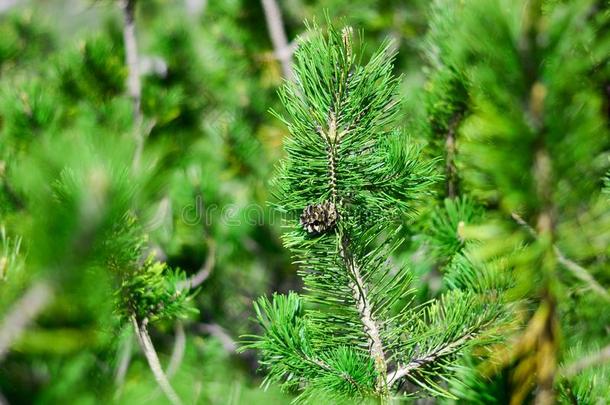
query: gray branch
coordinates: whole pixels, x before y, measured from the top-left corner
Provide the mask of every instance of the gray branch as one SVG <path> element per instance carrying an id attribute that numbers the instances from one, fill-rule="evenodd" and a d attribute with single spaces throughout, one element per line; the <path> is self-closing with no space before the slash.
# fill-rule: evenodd
<path id="1" fill-rule="evenodd" d="M 14 342 L 19 339 L 28 326 L 51 301 L 53 294 L 53 289 L 49 283 L 45 281 L 38 281 L 26 291 L 24 295 L 14 304 L 5 317 L 0 330 L 0 361 L 3 359 Z"/>
<path id="2" fill-rule="evenodd" d="M 126 62 L 128 73 L 126 84 L 128 94 L 132 101 L 133 108 L 134 130 L 134 135 L 136 146 L 133 159 L 133 167 L 137 170 L 140 165 L 141 157 L 144 145 L 144 137 L 141 129 L 143 118 L 141 107 L 141 87 L 140 68 L 136 36 L 135 11 L 135 6 L 136 0 L 121 0 L 121 6 L 123 13 L 124 21 L 123 34 Z"/>
<path id="3" fill-rule="evenodd" d="M 564 377 L 570 378 L 576 375 L 582 371 L 590 367 L 604 363 L 610 361 L 610 345 L 607 345 L 598 352 L 582 358 L 576 361 L 563 369 L 562 373 Z"/>
<path id="4" fill-rule="evenodd" d="M 293 48 L 289 45 L 284 28 L 281 12 L 276 0 L 261 0 L 269 33 L 274 49 L 275 57 L 280 61 L 284 77 L 289 80 L 293 79 L 292 60 Z"/>
<path id="5" fill-rule="evenodd" d="M 158 357 L 147 330 L 147 319 L 144 319 L 140 324 L 133 315 L 131 319 L 140 346 L 146 358 L 150 368 L 159 386 L 170 402 L 174 405 L 181 405 L 182 403 L 180 399 L 172 387 L 162 368 Z"/>
<path id="6" fill-rule="evenodd" d="M 182 290 L 195 288 L 202 284 L 210 275 L 215 265 L 216 247 L 216 243 L 210 238 L 207 243 L 208 243 L 208 253 L 206 259 L 204 263 L 198 272 L 183 282 L 179 282 L 176 286 L 178 290 Z"/>
<path id="7" fill-rule="evenodd" d="M 237 345 L 232 337 L 228 333 L 224 328 L 217 324 L 200 324 L 199 329 L 201 332 L 206 333 L 218 339 L 221 343 L 226 352 L 232 353 L 236 352 Z"/>
<path id="8" fill-rule="evenodd" d="M 610 302 L 610 295 L 608 292 L 586 269 L 575 262 L 567 258 L 563 252 L 555 245 L 553 245 L 554 253 L 559 263 L 572 273 L 572 275 L 587 284 L 590 289 L 606 300 Z M 520 216 L 515 213 L 511 214 L 515 222 L 524 227 L 533 238 L 537 239 L 538 235 L 534 229 Z"/>

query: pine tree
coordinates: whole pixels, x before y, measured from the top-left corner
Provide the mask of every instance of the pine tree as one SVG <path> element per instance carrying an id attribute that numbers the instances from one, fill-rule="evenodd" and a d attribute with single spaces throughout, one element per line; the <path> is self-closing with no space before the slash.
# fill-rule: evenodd
<path id="1" fill-rule="evenodd" d="M 462 221 L 462 234 L 466 242 L 461 254 L 449 259 L 445 279 L 449 285 L 463 284 L 463 280 L 506 280 L 508 296 L 517 306 L 521 326 L 510 345 L 496 348 L 495 361 L 463 373 L 468 383 L 452 392 L 474 404 L 502 401 L 518 404 L 532 400 L 544 405 L 559 399 L 562 403 L 602 403 L 610 397 L 602 381 L 608 377 L 607 367 L 593 367 L 602 357 L 607 343 L 607 317 L 587 314 L 585 308 L 607 305 L 608 236 L 608 201 L 602 190 L 602 179 L 608 167 L 607 151 L 609 147 L 608 122 L 604 114 L 604 74 L 607 70 L 608 10 L 599 1 L 535 2 L 470 1 L 462 3 L 436 1 L 433 6 L 427 45 L 431 68 L 427 88 L 427 112 L 432 144 L 444 149 L 446 173 L 449 196 L 458 189 L 472 202 L 466 205 L 485 207 L 485 214 L 474 222 L 469 209 L 457 200 L 448 204 L 433 222 L 432 240 L 447 248 L 453 245 L 444 235 Z M 578 356 L 597 352 L 584 358 L 597 359 L 574 369 Z M 449 250 L 440 252 L 447 261 Z"/>
<path id="2" fill-rule="evenodd" d="M 486 291 L 455 289 L 424 305 L 413 305 L 412 273 L 407 267 L 397 268 L 392 264 L 391 255 L 402 243 L 402 220 L 416 216 L 417 207 L 430 192 L 432 184 L 438 179 L 433 170 L 433 162 L 420 159 L 420 152 L 396 124 L 400 104 L 396 91 L 399 80 L 392 73 L 392 55 L 386 42 L 364 66 L 353 44 L 351 27 L 338 30 L 331 25 L 325 33 L 314 23 L 295 55 L 295 81 L 285 83 L 279 94 L 288 115 L 284 120 L 291 135 L 285 140 L 286 158 L 280 163 L 276 178 L 277 207 L 286 217 L 291 231 L 284 236 L 284 243 L 291 251 L 305 283 L 305 294 L 293 293 L 258 299 L 255 308 L 262 335 L 247 337 L 244 348 L 257 349 L 267 373 L 267 383 L 279 383 L 286 389 L 300 391 L 299 400 L 326 398 L 335 401 L 376 398 L 384 402 L 404 393 L 411 394 L 420 388 L 432 395 L 450 395 L 440 381 L 451 378 L 453 366 L 460 354 L 484 341 L 498 340 L 497 328 L 504 323 L 505 308 L 502 300 Z"/>

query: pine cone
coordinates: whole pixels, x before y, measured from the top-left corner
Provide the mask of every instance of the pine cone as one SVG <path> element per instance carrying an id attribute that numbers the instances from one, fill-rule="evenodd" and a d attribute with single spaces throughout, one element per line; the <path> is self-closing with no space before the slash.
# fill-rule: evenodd
<path id="1" fill-rule="evenodd" d="M 337 218 L 337 211 L 334 203 L 327 201 L 320 204 L 307 205 L 300 217 L 300 222 L 304 229 L 310 234 L 321 234 L 331 229 L 335 226 Z"/>

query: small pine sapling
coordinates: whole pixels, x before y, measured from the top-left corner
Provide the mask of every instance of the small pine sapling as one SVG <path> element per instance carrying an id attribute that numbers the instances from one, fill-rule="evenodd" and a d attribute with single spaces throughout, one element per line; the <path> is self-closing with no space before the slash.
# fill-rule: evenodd
<path id="1" fill-rule="evenodd" d="M 401 244 L 401 220 L 414 216 L 416 209 L 437 179 L 433 169 L 434 162 L 420 160 L 419 151 L 396 125 L 400 104 L 396 95 L 399 80 L 393 76 L 393 56 L 387 43 L 364 64 L 354 47 L 351 28 L 338 30 L 331 25 L 325 33 L 314 24 L 295 54 L 294 81 L 286 82 L 279 94 L 288 115 L 283 119 L 291 134 L 285 141 L 286 157 L 279 166 L 276 180 L 278 208 L 287 218 L 291 231 L 284 236 L 284 245 L 291 250 L 305 285 L 305 294 L 290 293 L 257 300 L 255 308 L 262 334 L 247 336 L 242 350 L 257 349 L 267 373 L 266 384 L 277 383 L 286 389 L 301 392 L 296 401 L 306 402 L 314 398 L 337 402 L 369 399 L 384 402 L 401 395 L 415 395 L 418 390 L 431 396 L 450 396 L 441 381 L 451 378 L 455 358 L 478 343 L 498 339 L 496 327 L 502 323 L 505 306 L 495 297 L 464 289 L 452 290 L 426 305 L 413 305 L 410 269 L 395 267 L 390 256 Z"/>

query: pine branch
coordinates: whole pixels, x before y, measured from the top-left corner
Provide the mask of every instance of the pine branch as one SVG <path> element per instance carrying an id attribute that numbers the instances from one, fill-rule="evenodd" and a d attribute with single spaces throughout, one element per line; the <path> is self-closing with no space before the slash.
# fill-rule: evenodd
<path id="1" fill-rule="evenodd" d="M 556 362 L 558 346 L 557 333 L 557 325 L 556 300 L 553 287 L 556 259 L 546 244 L 542 258 L 543 284 L 542 304 L 548 307 L 548 314 L 544 321 L 544 325 L 538 338 L 538 358 L 536 364 L 536 376 L 538 387 L 536 398 L 536 405 L 551 405 L 555 402 L 554 384 L 556 372 Z M 536 152 L 534 160 L 534 177 L 535 185 L 538 196 L 542 202 L 542 208 L 538 215 L 537 225 L 538 233 L 553 243 L 555 223 L 554 218 L 554 209 L 551 197 L 551 182 L 552 170 L 550 158 L 547 149 L 541 146 Z M 530 111 L 536 123 L 542 123 L 541 114 L 543 110 L 544 95 L 538 93 L 537 86 L 541 84 L 537 82 L 532 85 L 532 91 L 530 103 Z M 539 4 L 531 7 L 537 16 Z M 540 127 L 541 137 L 543 144 L 544 132 Z"/>
<path id="2" fill-rule="evenodd" d="M 294 230 L 285 236 L 285 245 L 293 251 L 308 294 L 301 300 L 297 295 L 275 296 L 272 302 L 262 298 L 256 305 L 257 319 L 264 332 L 261 336 L 250 336 L 246 347 L 261 350 L 262 363 L 269 371 L 268 382 L 277 382 L 288 388 L 301 390 L 304 398 L 311 398 L 321 392 L 338 399 L 374 397 L 386 402 L 390 395 L 387 380 L 388 361 L 409 350 L 402 340 L 407 331 L 405 299 L 411 274 L 406 268 L 395 273 L 388 270 L 388 257 L 400 244 L 400 218 L 414 210 L 413 202 L 419 200 L 436 179 L 432 173 L 434 162 L 422 162 L 417 151 L 394 123 L 399 113 L 398 81 L 393 74 L 393 55 L 388 54 L 389 44 L 385 43 L 365 65 L 360 65 L 352 47 L 353 30 L 349 27 L 337 31 L 329 22 L 329 29 L 322 33 L 316 26 L 310 27 L 311 37 L 301 43 L 295 55 L 295 81 L 286 81 L 279 94 L 290 119 L 282 118 L 291 133 L 285 141 L 286 156 L 276 178 L 278 207 L 285 213 L 295 214 Z M 304 301 L 312 305 L 311 310 L 304 308 Z"/>
<path id="3" fill-rule="evenodd" d="M 396 382 L 403 378 L 408 377 L 413 373 L 445 356 L 452 354 L 464 346 L 467 342 L 475 337 L 472 333 L 468 333 L 451 342 L 438 347 L 437 349 L 421 357 L 413 359 L 407 364 L 405 366 L 399 367 L 394 371 L 389 373 L 387 377 L 387 386 L 389 387 L 393 386 Z"/>
<path id="4" fill-rule="evenodd" d="M 542 4 L 540 0 L 530 1 L 524 16 L 524 32 L 521 38 L 521 59 L 524 77 L 529 89 L 527 114 L 535 131 L 538 145 L 535 151 L 533 162 L 533 183 L 537 198 L 540 202 L 537 221 L 537 233 L 542 236 L 545 241 L 541 267 L 543 277 L 541 306 L 548 308 L 547 316 L 543 320 L 543 326 L 537 338 L 535 377 L 537 381 L 537 389 L 535 395 L 535 401 L 537 405 L 549 405 L 554 403 L 555 399 L 554 384 L 556 373 L 556 368 L 558 345 L 558 329 L 555 290 L 553 284 L 555 280 L 556 262 L 552 250 L 554 246 L 555 232 L 555 208 L 552 198 L 553 176 L 553 169 L 550 154 L 546 142 L 548 131 L 545 125 L 544 117 L 547 89 L 540 81 L 539 62 L 538 58 L 542 50 L 539 46 L 538 37 L 541 33 L 540 27 L 541 11 Z"/>
<path id="5" fill-rule="evenodd" d="M 302 299 L 293 292 L 286 296 L 274 294 L 273 299 L 261 298 L 254 304 L 258 322 L 264 332 L 262 336 L 244 336 L 246 345 L 239 348 L 238 352 L 248 349 L 259 349 L 262 355 L 261 362 L 269 371 L 265 384 L 280 382 L 287 388 L 298 388 L 303 390 L 300 400 L 321 394 L 330 395 L 335 398 L 345 398 L 346 391 L 365 396 L 373 394 L 374 386 L 374 366 L 371 360 L 359 351 L 348 347 L 335 347 L 323 352 L 316 350 L 312 343 L 310 333 L 310 325 L 304 316 Z M 340 385 L 342 389 L 335 391 L 329 388 L 329 384 Z"/>
<path id="6" fill-rule="evenodd" d="M 553 246 L 553 250 L 558 261 L 561 264 L 572 273 L 572 275 L 587 284 L 590 289 L 606 300 L 610 301 L 610 293 L 592 276 L 588 270 L 565 256 L 565 255 L 556 244 Z M 534 238 L 538 238 L 537 232 L 519 215 L 513 212 L 511 215 L 515 222 L 522 226 Z"/>
<path id="7" fill-rule="evenodd" d="M 290 81 L 293 77 L 292 62 L 293 48 L 289 45 L 285 31 L 281 13 L 279 6 L 276 0 L 261 0 L 269 33 L 274 49 L 274 54 L 281 64 L 284 78 Z"/>
<path id="8" fill-rule="evenodd" d="M 377 320 L 373 316 L 373 309 L 368 297 L 367 287 L 363 279 L 360 268 L 349 248 L 349 238 L 345 235 L 337 235 L 339 255 L 351 277 L 350 286 L 364 330 L 369 340 L 368 345 L 370 357 L 373 359 L 376 369 L 379 374 L 377 388 L 383 395 L 387 395 L 387 388 L 385 381 L 387 370 L 387 362 Z M 318 131 L 327 144 L 327 150 L 329 186 L 332 204 L 341 212 L 343 201 L 337 199 L 337 147 L 339 143 L 349 130 L 339 131 L 335 114 L 332 109 L 329 113 L 326 131 L 323 131 L 319 126 Z M 347 53 L 351 54 L 351 48 L 347 47 Z M 347 35 L 350 31 L 344 31 L 343 36 Z M 345 43 L 349 43 L 347 39 L 343 39 Z M 336 102 L 339 106 L 341 101 Z"/>
<path id="9" fill-rule="evenodd" d="M 131 318 L 133 326 L 141 348 L 146 358 L 150 368 L 159 386 L 170 402 L 174 405 L 178 405 L 182 404 L 180 399 L 172 387 L 161 366 L 160 362 L 149 335 L 147 329 L 148 320 L 146 318 L 139 323 L 133 315 Z"/>
<path id="10" fill-rule="evenodd" d="M 28 326 L 52 300 L 53 294 L 53 288 L 47 281 L 38 281 L 28 289 L 22 297 L 14 304 L 5 317 L 0 329 L 0 361 L 4 358 L 12 345 L 24 332 Z"/>
<path id="11" fill-rule="evenodd" d="M 142 131 L 143 115 L 141 109 L 141 81 L 139 67 L 139 59 L 136 35 L 135 10 L 136 0 L 121 0 L 121 5 L 124 20 L 123 37 L 125 48 L 125 55 L 128 72 L 127 81 L 127 88 L 128 94 L 132 101 L 134 129 L 134 135 L 136 146 L 133 158 L 133 166 L 136 171 L 139 167 L 144 146 L 144 136 Z"/>
<path id="12" fill-rule="evenodd" d="M 385 376 L 387 372 L 387 363 L 377 320 L 373 317 L 371 304 L 368 298 L 368 292 L 358 264 L 349 249 L 349 238 L 345 236 L 339 236 L 339 255 L 351 276 L 350 286 L 364 330 L 369 340 L 368 346 L 370 355 L 379 374 L 378 390 L 387 391 L 385 384 Z M 329 187 L 331 191 L 331 200 L 335 206 L 343 204 L 337 200 L 337 146 L 346 132 L 338 132 L 335 112 L 330 111 L 326 132 L 319 127 L 318 131 L 327 144 L 327 148 Z"/>
<path id="13" fill-rule="evenodd" d="M 317 368 L 326 373 L 328 373 L 336 376 L 348 383 L 358 391 L 362 390 L 361 389 L 360 384 L 348 373 L 337 370 L 329 364 L 321 359 L 309 356 L 302 352 L 295 353 L 300 357 L 303 362 L 310 365 L 312 367 Z"/>
<path id="14" fill-rule="evenodd" d="M 348 373 L 343 371 L 337 370 L 327 363 L 318 358 L 311 357 L 299 351 L 297 354 L 305 364 L 309 364 L 310 367 L 317 368 L 324 373 L 331 374 L 343 380 L 353 387 L 357 391 L 363 391 L 358 382 Z"/>
<path id="15" fill-rule="evenodd" d="M 328 171 L 329 183 L 328 185 L 331 191 L 331 197 L 333 204 L 337 205 L 337 175 L 336 170 L 337 152 L 336 147 L 343 134 L 337 134 L 337 125 L 335 113 L 330 111 L 327 125 L 328 127 L 327 132 L 324 132 L 321 127 L 317 128 L 321 137 L 326 141 L 327 147 Z"/>
<path id="16" fill-rule="evenodd" d="M 569 378 L 574 377 L 582 371 L 590 367 L 604 363 L 610 361 L 610 345 L 607 345 L 596 353 L 586 356 L 570 364 L 562 369 L 561 373 L 564 377 Z"/>
<path id="17" fill-rule="evenodd" d="M 566 257 L 558 247 L 555 245 L 553 245 L 554 251 L 559 263 L 561 264 L 573 274 L 577 278 L 589 285 L 589 288 L 603 298 L 608 301 L 610 301 L 610 293 L 592 276 L 588 270 L 571 260 Z"/>

